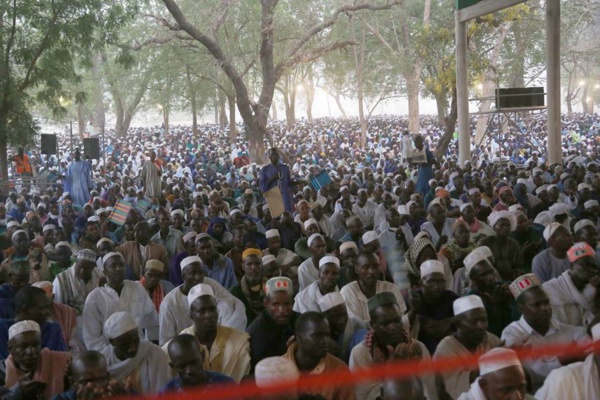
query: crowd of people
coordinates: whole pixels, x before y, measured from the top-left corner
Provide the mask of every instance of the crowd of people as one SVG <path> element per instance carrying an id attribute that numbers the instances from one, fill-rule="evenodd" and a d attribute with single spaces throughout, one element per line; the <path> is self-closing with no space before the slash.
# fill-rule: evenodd
<path id="1" fill-rule="evenodd" d="M 432 154 L 444 131 L 429 117 L 422 117 L 422 133 L 408 133 L 406 117 L 380 116 L 369 121 L 366 147 L 360 148 L 360 124 L 350 119 L 301 120 L 289 131 L 283 123 L 271 122 L 272 143 L 268 144 L 265 160 L 250 160 L 242 129 L 236 144 L 219 126 L 205 125 L 196 136 L 190 127 L 175 127 L 166 133 L 158 129 L 132 128 L 125 139 L 109 134 L 102 159 L 89 160 L 62 138 L 57 155 L 18 150 L 12 167 L 14 186 L 0 195 L 0 349 L 3 399 L 80 399 L 172 393 L 251 381 L 263 388 L 281 380 L 299 380 L 302 375 L 361 370 L 381 363 L 454 358 L 455 369 L 439 374 L 323 386 L 277 394 L 277 399 L 438 399 L 483 400 L 534 399 L 600 399 L 600 358 L 592 351 L 521 361 L 514 350 L 575 342 L 585 346 L 600 341 L 600 296 L 595 289 L 600 280 L 600 255 L 597 251 L 600 220 L 600 162 L 597 141 L 600 118 L 596 115 L 563 116 L 563 163 L 550 165 L 544 158 L 544 118 L 537 114 L 506 128 L 498 126 L 481 143 L 473 143 L 473 160 L 459 166 L 455 138 L 439 160 Z M 480 354 L 478 368 L 460 361 Z M 126 216 L 117 216 L 125 204 Z"/>

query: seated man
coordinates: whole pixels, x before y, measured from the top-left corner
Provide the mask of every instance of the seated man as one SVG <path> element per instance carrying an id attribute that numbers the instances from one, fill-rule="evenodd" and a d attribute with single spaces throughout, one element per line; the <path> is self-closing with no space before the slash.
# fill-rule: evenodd
<path id="1" fill-rule="evenodd" d="M 319 262 L 326 254 L 326 243 L 324 237 L 316 232 L 308 238 L 308 245 L 311 253 L 311 257 L 305 260 L 298 268 L 298 278 L 300 291 L 304 289 L 314 282 L 318 280 L 319 267 Z"/>
<path id="2" fill-rule="evenodd" d="M 103 331 L 108 340 L 110 345 L 103 347 L 100 351 L 106 359 L 110 376 L 115 379 L 125 381 L 129 379 L 135 391 L 145 394 L 155 394 L 171 379 L 171 372 L 167 355 L 156 345 L 146 340 L 141 340 L 137 323 L 129 313 L 120 311 L 110 315 L 104 324 Z"/>
<path id="3" fill-rule="evenodd" d="M 584 341 L 587 337 L 583 328 L 564 324 L 552 319 L 552 310 L 548 296 L 542 287 L 539 279 L 533 274 L 527 274 L 518 278 L 510 285 L 510 289 L 522 314 L 521 318 L 507 326 L 502 333 L 502 339 L 507 347 L 528 347 L 549 345 L 555 343 L 567 344 L 573 341 Z M 534 391 L 540 388 L 550 372 L 572 361 L 567 357 L 560 357 L 545 357 L 533 360 L 528 360 L 525 365 L 532 379 L 532 386 Z"/>
<path id="4" fill-rule="evenodd" d="M 68 347 L 74 348 L 78 353 L 79 349 L 83 349 L 80 337 L 75 338 L 77 331 L 77 316 L 75 311 L 73 308 L 66 305 L 54 302 L 54 296 L 52 292 L 53 284 L 48 281 L 41 281 L 33 284 L 32 286 L 42 289 L 45 293 L 51 303 L 51 320 L 58 323 L 60 326 L 64 340 Z M 72 339 L 76 339 L 76 342 L 72 342 Z"/>
<path id="5" fill-rule="evenodd" d="M 577 400 L 600 399 L 600 379 L 598 374 L 600 362 L 600 358 L 598 354 L 592 353 L 586 357 L 585 361 L 571 364 L 554 370 L 549 374 L 542 387 L 535 394 L 535 399 L 562 399 Z M 591 334 L 593 342 L 597 346 L 600 339 L 600 325 L 597 318 L 590 325 Z"/>
<path id="6" fill-rule="evenodd" d="M 587 325 L 593 318 L 592 303 L 597 289 L 589 282 L 598 276 L 600 272 L 594 249 L 585 242 L 580 242 L 575 244 L 569 249 L 568 254 L 570 265 L 570 270 L 563 272 L 559 277 L 554 278 L 543 284 L 543 288 L 548 295 L 553 311 L 554 318 L 563 323 L 582 327 Z"/>
<path id="7" fill-rule="evenodd" d="M 458 359 L 479 352 L 485 352 L 502 344 L 499 338 L 491 333 L 487 332 L 488 324 L 487 314 L 482 299 L 474 295 L 470 295 L 454 300 L 453 307 L 457 331 L 443 339 L 439 344 L 433 358 L 454 357 Z M 463 393 L 468 391 L 474 370 L 470 368 L 457 366 L 455 371 L 448 373 L 442 374 L 443 388 L 450 397 L 455 400 Z"/>
<path id="8" fill-rule="evenodd" d="M 411 339 L 404 327 L 401 313 L 396 296 L 389 292 L 382 292 L 369 299 L 368 306 L 372 329 L 361 343 L 352 349 L 349 365 L 352 370 L 358 370 L 368 368 L 375 364 L 384 363 L 391 359 L 401 358 L 406 359 L 418 359 L 429 360 L 430 356 L 425 346 L 421 343 Z M 357 399 L 372 400 L 377 399 L 381 391 L 382 382 L 363 382 L 356 389 L 356 395 Z M 437 398 L 434 380 L 432 376 L 424 376 L 426 398 Z M 390 349 L 394 349 L 393 353 Z"/>
<path id="9" fill-rule="evenodd" d="M 11 263 L 8 275 L 8 282 L 0 285 L 0 318 L 5 318 L 9 319 L 15 317 L 15 296 L 18 291 L 29 284 L 30 270 L 30 266 L 28 262 L 24 261 L 19 261 Z"/>
<path id="10" fill-rule="evenodd" d="M 211 236 L 207 234 L 198 234 L 195 239 L 197 253 L 202 262 L 202 266 L 207 277 L 211 278 L 227 289 L 229 289 L 238 283 L 235 273 L 234 265 L 231 259 L 218 253 L 215 251 Z"/>
<path id="11" fill-rule="evenodd" d="M 8 347 L 10 354 L 6 361 L 6 368 L 5 387 L 10 388 L 12 398 L 35 399 L 41 398 L 50 399 L 64 391 L 65 375 L 70 357 L 67 352 L 56 352 L 42 347 L 42 343 L 40 326 L 35 321 L 23 320 L 11 326 L 8 333 Z"/>
<path id="12" fill-rule="evenodd" d="M 283 272 L 287 273 L 291 267 L 298 267 L 302 263 L 302 259 L 295 253 L 287 249 L 281 247 L 281 240 L 279 232 L 277 229 L 271 229 L 266 232 L 267 248 L 263 251 L 263 255 L 267 255 L 270 254 L 276 257 L 278 263 Z"/>
<path id="13" fill-rule="evenodd" d="M 495 348 L 484 354 L 479 359 L 479 377 L 472 383 L 468 392 L 462 394 L 458 400 L 489 400 L 510 398 L 517 399 L 534 400 L 533 397 L 526 393 L 527 382 L 525 372 L 516 354 L 513 350 L 501 348 Z M 538 397 L 539 400 L 546 397 Z"/>
<path id="14" fill-rule="evenodd" d="M 205 370 L 205 353 L 201 345 L 195 336 L 188 334 L 181 334 L 176 336 L 169 342 L 168 349 L 168 355 L 171 361 L 169 365 L 173 371 L 177 376 L 172 379 L 161 389 L 160 393 L 163 394 L 169 392 L 182 392 L 188 388 L 196 388 L 223 383 L 234 383 L 233 379 L 220 373 Z"/>
<path id="15" fill-rule="evenodd" d="M 366 324 L 362 321 L 348 316 L 347 308 L 344 299 L 340 293 L 336 291 L 327 294 L 320 298 L 318 302 L 319 308 L 330 324 L 331 340 L 329 352 L 345 362 L 348 362 L 351 349 L 351 345 L 355 342 L 358 332 L 366 328 Z"/>
<path id="16" fill-rule="evenodd" d="M 325 256 L 319 260 L 319 267 L 318 280 L 312 283 L 296 295 L 294 302 L 294 311 L 301 313 L 309 311 L 319 311 L 318 301 L 325 295 L 332 292 L 339 291 L 337 286 L 340 274 L 340 270 L 339 259 L 334 256 Z"/>
<path id="17" fill-rule="evenodd" d="M 264 275 L 263 269 L 262 252 L 257 249 L 247 249 L 242 253 L 243 271 L 244 273 L 239 284 L 234 286 L 230 289 L 230 293 L 240 300 L 245 306 L 247 321 L 249 325 L 264 308 L 264 286 L 267 280 Z"/>
<path id="18" fill-rule="evenodd" d="M 294 324 L 299 314 L 293 311 L 293 293 L 292 282 L 289 278 L 283 277 L 275 277 L 268 280 L 265 286 L 265 311 L 264 309 L 246 330 L 250 335 L 251 360 L 253 368 L 260 361 L 268 357 L 280 356 L 286 353 L 288 340 L 294 335 Z"/>
<path id="19" fill-rule="evenodd" d="M 540 280 L 543 283 L 553 278 L 556 278 L 569 269 L 569 261 L 566 253 L 573 244 L 573 240 L 569 230 L 557 222 L 553 222 L 544 229 L 543 235 L 548 245 L 547 249 L 540 252 L 533 258 L 532 265 L 532 271 Z"/>
<path id="20" fill-rule="evenodd" d="M 295 325 L 295 335 L 296 341 L 290 345 L 287 352 L 284 356 L 294 363 L 299 371 L 312 375 L 317 374 L 329 373 L 337 371 L 347 371 L 348 368 L 344 362 L 332 355 L 328 353 L 328 348 L 330 336 L 330 331 L 328 321 L 321 313 L 313 311 L 308 311 L 297 318 Z M 328 400 L 344 399 L 355 400 L 354 386 L 350 385 L 339 385 L 337 386 L 326 386 L 319 390 L 310 391 L 315 395 L 319 395 Z"/>
<path id="21" fill-rule="evenodd" d="M 170 292 L 163 300 L 160 307 L 159 318 L 159 345 L 163 345 L 186 328 L 192 326 L 192 321 L 189 315 L 189 305 L 187 296 L 191 288 L 201 283 L 211 286 L 217 300 L 217 306 L 219 310 L 220 324 L 241 330 L 246 328 L 245 307 L 241 301 L 235 297 L 216 281 L 206 277 L 201 260 L 198 256 L 189 256 L 181 261 L 182 276 L 184 283 Z"/>
<path id="22" fill-rule="evenodd" d="M 67 352 L 68 348 L 63 336 L 60 325 L 56 322 L 48 320 L 51 318 L 51 301 L 47 296 L 45 291 L 39 288 L 31 286 L 27 286 L 19 290 L 15 298 L 15 308 L 16 314 L 15 319 L 0 319 L 0 359 L 3 360 L 7 358 L 9 354 L 8 343 L 8 337 L 11 326 L 20 321 L 31 320 L 35 322 L 39 325 L 41 333 L 41 343 L 43 347 L 53 351 Z"/>
<path id="23" fill-rule="evenodd" d="M 249 337 L 247 333 L 217 324 L 218 318 L 217 301 L 211 287 L 205 284 L 198 284 L 191 289 L 188 295 L 189 311 L 193 325 L 185 329 L 180 333 L 194 335 L 205 350 L 205 358 L 204 362 L 206 369 L 228 376 L 239 382 L 250 372 L 250 356 Z M 162 349 L 167 350 L 167 344 Z"/>

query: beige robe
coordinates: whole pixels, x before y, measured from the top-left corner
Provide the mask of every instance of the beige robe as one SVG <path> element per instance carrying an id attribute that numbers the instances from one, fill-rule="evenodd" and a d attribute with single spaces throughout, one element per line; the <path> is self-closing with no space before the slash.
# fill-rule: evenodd
<path id="1" fill-rule="evenodd" d="M 591 304 L 597 290 L 589 284 L 580 292 L 573 283 L 569 271 L 566 271 L 559 276 L 548 281 L 543 284 L 544 289 L 548 295 L 553 312 L 553 317 L 562 323 L 577 326 L 586 326 L 592 320 L 594 316 L 591 309 Z"/>
<path id="2" fill-rule="evenodd" d="M 594 354 L 591 354 L 582 362 L 575 363 L 562 367 L 551 372 L 546 380 L 544 385 L 536 392 L 535 397 L 538 400 L 583 400 L 600 399 L 600 381 L 598 369 L 594 358 Z"/>
<path id="3" fill-rule="evenodd" d="M 472 369 L 466 368 L 457 368 L 454 372 L 442 374 L 445 391 L 449 394 L 451 398 L 456 400 L 461 394 L 469 391 L 470 385 L 470 381 L 469 377 Z M 473 354 L 466 348 L 452 335 L 444 338 L 438 345 L 435 353 L 433 359 L 452 357 L 470 356 Z M 483 353 L 500 346 L 501 340 L 496 336 L 488 332 L 487 335 L 477 349 L 476 352 Z"/>
<path id="4" fill-rule="evenodd" d="M 357 281 L 355 281 L 344 286 L 340 291 L 340 293 L 344 299 L 347 307 L 349 316 L 356 318 L 365 322 L 369 322 L 370 318 L 368 310 L 368 300 L 362 291 Z M 376 287 L 376 294 L 384 292 L 389 292 L 393 293 L 397 300 L 400 310 L 405 328 L 410 332 L 410 323 L 406 314 L 407 310 L 407 307 L 398 286 L 392 283 L 384 281 L 378 281 Z"/>

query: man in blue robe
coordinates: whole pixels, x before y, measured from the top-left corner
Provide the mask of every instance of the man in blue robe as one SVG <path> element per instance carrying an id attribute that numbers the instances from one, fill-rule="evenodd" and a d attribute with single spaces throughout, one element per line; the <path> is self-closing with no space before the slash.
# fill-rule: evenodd
<path id="1" fill-rule="evenodd" d="M 285 211 L 292 212 L 293 210 L 293 204 L 291 188 L 296 182 L 291 181 L 289 167 L 281 162 L 279 153 L 276 148 L 271 148 L 268 153 L 271 163 L 262 167 L 260 174 L 259 188 L 263 194 L 277 186 L 279 186 L 283 200 Z"/>
<path id="2" fill-rule="evenodd" d="M 90 191 L 93 186 L 89 161 L 81 160 L 79 150 L 75 150 L 74 160 L 68 167 L 64 181 L 64 191 L 70 194 L 74 204 L 81 207 L 90 200 Z"/>

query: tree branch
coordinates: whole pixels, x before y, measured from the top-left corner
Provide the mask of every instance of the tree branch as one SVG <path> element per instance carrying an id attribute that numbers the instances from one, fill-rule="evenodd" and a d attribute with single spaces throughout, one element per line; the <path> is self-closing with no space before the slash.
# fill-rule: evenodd
<path id="1" fill-rule="evenodd" d="M 306 63 L 311 62 L 332 51 L 350 46 L 354 46 L 358 43 L 352 40 L 347 41 L 343 41 L 335 42 L 325 46 L 320 47 L 316 49 L 310 53 L 304 54 L 297 54 L 293 57 L 279 63 L 277 69 L 277 78 L 281 77 L 285 71 L 287 69 L 298 63 Z"/>
<path id="2" fill-rule="evenodd" d="M 55 24 L 58 19 L 58 14 L 54 13 L 53 17 L 49 24 L 48 30 L 47 30 L 36 51 L 30 63 L 23 81 L 19 86 L 18 91 L 21 92 L 25 90 L 29 86 L 30 82 L 31 75 L 36 65 L 38 60 L 46 49 L 50 35 L 55 26 Z"/>

